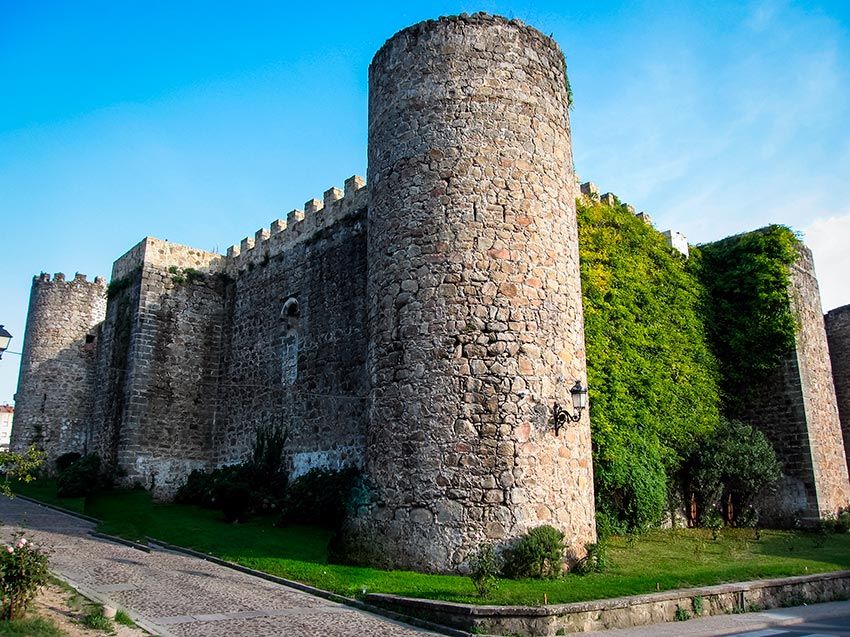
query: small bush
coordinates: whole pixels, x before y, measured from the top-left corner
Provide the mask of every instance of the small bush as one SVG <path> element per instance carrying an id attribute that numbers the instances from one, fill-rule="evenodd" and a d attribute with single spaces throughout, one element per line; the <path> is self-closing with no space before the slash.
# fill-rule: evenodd
<path id="1" fill-rule="evenodd" d="M 7 621 L 21 617 L 41 586 L 48 582 L 48 555 L 21 536 L 13 544 L 0 548 L 0 619 Z"/>
<path id="2" fill-rule="evenodd" d="M 585 544 L 586 553 L 585 557 L 578 561 L 572 569 L 574 573 L 582 575 L 592 573 L 601 573 L 607 568 L 608 562 L 607 543 L 601 539 L 598 543 Z"/>
<path id="3" fill-rule="evenodd" d="M 72 463 L 64 472 L 60 473 L 57 479 L 57 495 L 64 498 L 83 497 L 88 496 L 101 486 L 100 471 L 101 460 L 97 454 L 89 454 Z"/>
<path id="4" fill-rule="evenodd" d="M 564 534 L 550 525 L 543 525 L 532 529 L 513 546 L 505 551 L 505 560 L 503 571 L 506 576 L 513 579 L 524 578 L 536 578 L 557 577 L 562 574 L 563 560 L 565 551 Z"/>
<path id="5" fill-rule="evenodd" d="M 704 599 L 700 596 L 696 596 L 692 598 L 692 608 L 695 616 L 702 616 L 704 609 Z"/>
<path id="6" fill-rule="evenodd" d="M 688 621 L 691 617 L 690 613 L 685 609 L 677 605 L 675 613 L 675 621 Z"/>
<path id="7" fill-rule="evenodd" d="M 221 510 L 228 522 L 243 521 L 252 515 L 279 511 L 288 486 L 288 476 L 283 465 L 283 452 L 287 437 L 287 431 L 276 426 L 258 429 L 251 461 L 238 465 L 225 466 L 209 472 L 198 470 L 191 472 L 185 484 L 180 487 L 175 496 L 175 501 L 182 504 L 190 504 Z"/>
<path id="8" fill-rule="evenodd" d="M 498 583 L 497 577 L 500 571 L 500 562 L 491 544 L 487 544 L 480 547 L 469 559 L 469 563 L 470 571 L 469 576 L 472 580 L 477 592 L 480 597 L 486 597 L 497 587 Z"/>
<path id="9" fill-rule="evenodd" d="M 309 524 L 338 530 L 346 516 L 352 492 L 359 482 L 359 472 L 356 468 L 350 467 L 338 471 L 327 469 L 313 469 L 294 480 L 287 490 L 283 503 L 283 510 L 277 525 L 298 524 Z"/>
<path id="10" fill-rule="evenodd" d="M 58 474 L 60 474 L 67 470 L 70 466 L 82 458 L 82 454 L 75 452 L 70 452 L 58 456 L 55 461 L 55 466 Z"/>

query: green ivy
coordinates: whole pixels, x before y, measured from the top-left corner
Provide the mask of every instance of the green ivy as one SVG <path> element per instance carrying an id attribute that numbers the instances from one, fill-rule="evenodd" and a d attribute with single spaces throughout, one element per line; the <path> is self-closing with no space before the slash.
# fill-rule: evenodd
<path id="1" fill-rule="evenodd" d="M 704 289 L 683 258 L 668 247 L 663 236 L 620 205 L 612 207 L 580 200 L 578 206 L 580 249 L 597 509 L 613 531 L 634 530 L 656 524 L 664 511 L 674 476 L 700 437 L 709 434 L 719 421 L 719 382 L 716 359 L 710 349 L 703 315 Z"/>
<path id="2" fill-rule="evenodd" d="M 796 324 L 791 312 L 789 296 L 790 266 L 798 256 L 799 241 L 791 230 L 784 226 L 772 225 L 761 229 L 701 246 L 692 252 L 691 267 L 704 284 L 710 299 L 705 308 L 709 336 L 720 363 L 725 412 L 734 417 L 743 409 L 756 389 L 775 372 L 795 344 Z"/>

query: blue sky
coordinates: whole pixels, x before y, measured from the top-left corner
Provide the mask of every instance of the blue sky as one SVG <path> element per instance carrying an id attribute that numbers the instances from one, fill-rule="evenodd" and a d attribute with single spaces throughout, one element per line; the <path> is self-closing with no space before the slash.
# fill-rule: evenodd
<path id="1" fill-rule="evenodd" d="M 0 0 L 0 228 L 4 239 L 0 257 L 0 320 L 15 336 L 11 349 L 20 352 L 31 278 L 39 271 L 109 275 L 112 261 L 147 235 L 219 252 L 353 174 L 366 174 L 367 67 L 376 49 L 399 28 L 438 15 L 483 10 L 521 19 L 556 38 L 566 54 L 576 103 L 572 116 L 576 172 L 652 215 L 659 229 L 676 228 L 696 244 L 772 223 L 784 223 L 801 232 L 814 250 L 826 310 L 850 301 L 850 2 L 634 2 L 594 1 L 357 3 L 207 2 L 52 2 Z M 19 357 L 8 354 L 0 361 L 0 402 L 13 400 Z"/>

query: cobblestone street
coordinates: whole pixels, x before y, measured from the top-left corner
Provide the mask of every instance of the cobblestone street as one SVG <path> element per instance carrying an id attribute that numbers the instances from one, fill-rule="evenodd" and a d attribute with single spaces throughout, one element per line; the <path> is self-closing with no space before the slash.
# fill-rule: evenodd
<path id="1" fill-rule="evenodd" d="M 270 636 L 419 636 L 436 634 L 421 630 L 192 557 L 157 549 L 149 553 L 89 536 L 94 524 L 23 500 L 0 497 L 1 538 L 6 542 L 20 529 L 25 529 L 27 537 L 50 551 L 51 570 L 74 584 L 127 611 L 143 626 L 165 637 Z"/>

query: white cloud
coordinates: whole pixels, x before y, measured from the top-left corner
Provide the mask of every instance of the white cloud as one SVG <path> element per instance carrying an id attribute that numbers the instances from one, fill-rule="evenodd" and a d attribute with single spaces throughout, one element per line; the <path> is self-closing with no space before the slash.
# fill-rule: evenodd
<path id="1" fill-rule="evenodd" d="M 827 218 L 817 218 L 804 232 L 804 240 L 813 252 L 824 312 L 850 303 L 850 210 L 844 214 Z"/>

